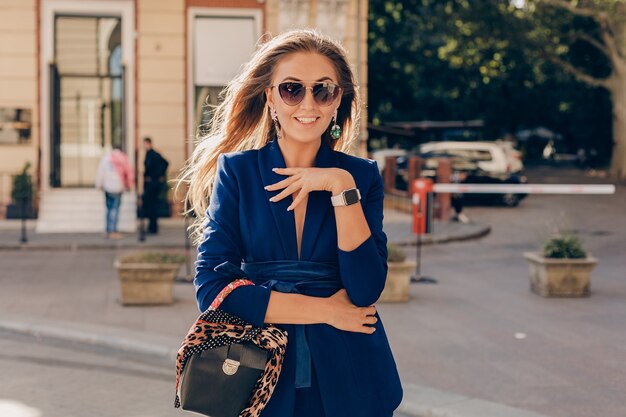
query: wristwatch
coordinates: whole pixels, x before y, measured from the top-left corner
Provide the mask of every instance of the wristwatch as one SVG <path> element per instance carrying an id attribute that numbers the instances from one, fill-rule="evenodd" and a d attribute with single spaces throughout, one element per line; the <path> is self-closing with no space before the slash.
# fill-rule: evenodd
<path id="1" fill-rule="evenodd" d="M 352 188 L 343 191 L 339 194 L 335 196 L 331 196 L 331 202 L 334 207 L 339 206 L 348 206 L 356 203 L 361 200 L 361 196 L 358 188 Z"/>

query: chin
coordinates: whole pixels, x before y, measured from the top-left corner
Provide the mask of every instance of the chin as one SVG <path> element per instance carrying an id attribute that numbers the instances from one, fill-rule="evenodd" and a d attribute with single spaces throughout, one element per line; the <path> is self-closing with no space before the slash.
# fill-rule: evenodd
<path id="1" fill-rule="evenodd" d="M 304 134 L 300 132 L 293 133 L 285 132 L 290 141 L 297 142 L 303 144 L 308 144 L 320 141 L 322 136 L 323 132 L 316 133 L 310 132 Z"/>

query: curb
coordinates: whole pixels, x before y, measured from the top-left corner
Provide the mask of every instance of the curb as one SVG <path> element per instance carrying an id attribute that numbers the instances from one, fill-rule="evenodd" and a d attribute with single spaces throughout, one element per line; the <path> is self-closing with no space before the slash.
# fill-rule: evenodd
<path id="1" fill-rule="evenodd" d="M 412 417 L 549 417 L 545 415 L 492 402 L 468 397 L 431 388 L 412 384 L 403 384 L 404 394 L 404 399 L 396 411 Z"/>
<path id="2" fill-rule="evenodd" d="M 456 241 L 462 241 L 476 239 L 488 235 L 491 231 L 491 227 L 486 225 L 476 225 L 476 230 L 462 234 L 447 234 L 435 235 L 431 234 L 423 236 L 421 240 L 421 245 L 441 244 Z M 413 238 L 393 241 L 393 243 L 399 246 L 417 246 L 417 237 L 411 237 Z"/>
<path id="3" fill-rule="evenodd" d="M 32 336 L 66 341 L 111 349 L 127 353 L 151 356 L 174 364 L 179 344 L 183 340 L 174 337 L 154 335 L 143 331 L 133 331 L 114 327 L 37 318 L 23 319 L 0 314 L 0 329 L 11 332 Z M 468 397 L 415 384 L 403 383 L 403 400 L 394 413 L 409 417 L 548 417 L 548 416 L 496 403 Z"/>
<path id="4" fill-rule="evenodd" d="M 143 249 L 167 249 L 171 250 L 180 249 L 185 249 L 184 241 L 178 244 L 173 243 L 159 242 L 150 243 L 142 242 L 91 243 L 79 243 L 76 242 L 72 243 L 0 243 L 0 251 L 27 250 L 62 251 L 95 250 L 120 250 Z M 441 244 L 456 241 L 462 241 L 480 238 L 491 232 L 491 227 L 486 225 L 475 225 L 474 230 L 464 233 L 453 233 L 431 234 L 423 236 L 421 240 L 422 245 Z M 417 246 L 417 237 L 412 237 L 408 239 L 389 240 L 390 242 L 399 246 Z"/>
<path id="5" fill-rule="evenodd" d="M 178 349 L 184 337 L 178 338 L 169 336 L 155 335 L 142 331 L 135 331 L 94 324 L 87 324 L 41 318 L 16 318 L 1 313 L 0 318 L 0 329 L 16 333 L 32 336 L 59 340 L 106 348 L 127 353 L 148 355 L 174 363 Z"/>
<path id="6" fill-rule="evenodd" d="M 34 250 L 67 251 L 90 250 L 107 250 L 120 249 L 118 250 L 131 249 L 151 248 L 162 249 L 185 249 L 185 243 L 178 244 L 166 243 L 154 243 L 150 244 L 138 243 L 134 244 L 130 243 L 110 244 L 94 244 L 88 243 L 84 244 L 78 243 L 71 243 L 49 244 L 26 243 L 24 244 L 0 244 L 0 251 L 5 250 Z"/>

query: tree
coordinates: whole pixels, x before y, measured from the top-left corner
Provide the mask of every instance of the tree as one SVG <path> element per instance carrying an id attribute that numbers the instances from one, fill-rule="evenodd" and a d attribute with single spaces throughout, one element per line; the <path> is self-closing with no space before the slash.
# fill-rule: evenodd
<path id="1" fill-rule="evenodd" d="M 610 172 L 613 177 L 620 180 L 626 179 L 626 0 L 536 0 L 528 4 L 530 12 L 535 14 L 536 21 L 541 23 L 534 32 L 537 43 L 544 46 L 542 50 L 545 57 L 589 86 L 605 88 L 610 94 L 612 105 L 613 145 Z M 586 72 L 585 64 L 571 60 L 572 45 L 581 41 L 598 50 L 610 70 L 603 74 Z M 565 10 L 579 21 L 579 25 L 559 26 L 557 22 L 563 22 L 558 15 Z"/>
<path id="2" fill-rule="evenodd" d="M 528 3 L 526 8 L 517 8 L 508 0 L 371 0 L 369 10 L 369 113 L 373 124 L 405 120 L 485 119 L 484 137 L 489 140 L 525 127 L 545 126 L 564 135 L 570 152 L 580 148 L 594 148 L 608 158 L 611 140 L 610 102 L 608 93 L 600 88 L 583 85 L 550 60 L 543 51 L 555 45 L 554 37 L 568 38 L 562 34 L 575 29 L 582 33 L 591 33 L 596 28 L 593 24 L 552 8 L 536 12 L 535 3 Z M 567 60 L 600 78 L 611 72 L 607 60 L 588 43 L 579 39 L 573 41 L 567 52 Z"/>

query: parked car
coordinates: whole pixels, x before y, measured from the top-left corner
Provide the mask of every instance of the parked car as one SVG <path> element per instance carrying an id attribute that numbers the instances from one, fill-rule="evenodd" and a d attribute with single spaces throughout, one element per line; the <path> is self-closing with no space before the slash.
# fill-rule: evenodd
<path id="1" fill-rule="evenodd" d="M 485 141 L 477 142 L 468 142 L 451 141 L 447 142 L 431 142 L 421 145 L 419 149 L 421 154 L 426 156 L 432 153 L 448 155 L 450 157 L 457 157 L 471 161 L 475 161 L 480 169 L 486 172 L 494 174 L 519 173 L 523 171 L 523 164 L 521 160 L 521 153 L 515 149 L 511 143 L 506 141 L 499 141 L 489 142 Z"/>
<path id="2" fill-rule="evenodd" d="M 519 173 L 506 173 L 496 174 L 483 170 L 480 165 L 480 161 L 474 161 L 457 155 L 451 156 L 445 153 L 434 153 L 420 155 L 423 160 L 423 167 L 421 172 L 421 176 L 436 181 L 436 176 L 437 166 L 440 160 L 444 158 L 451 160 L 453 175 L 462 179 L 458 183 L 473 184 L 523 184 L 527 183 L 527 178 Z M 527 194 L 517 193 L 495 194 L 471 194 L 469 193 L 464 195 L 465 201 L 479 203 L 492 203 L 501 204 L 508 207 L 516 207 Z M 399 156 L 397 159 L 397 171 L 395 188 L 401 190 L 407 190 L 408 172 L 408 156 Z M 454 175 L 460 173 L 464 175 Z"/>

